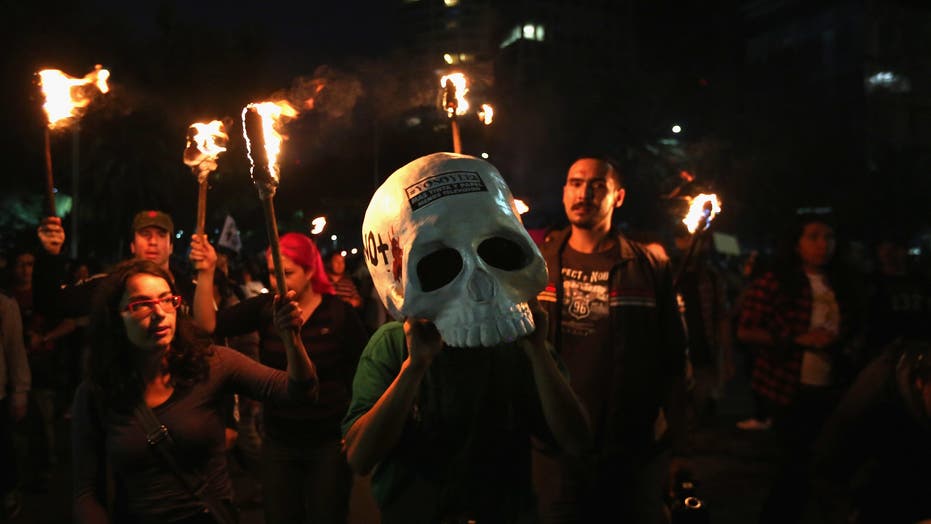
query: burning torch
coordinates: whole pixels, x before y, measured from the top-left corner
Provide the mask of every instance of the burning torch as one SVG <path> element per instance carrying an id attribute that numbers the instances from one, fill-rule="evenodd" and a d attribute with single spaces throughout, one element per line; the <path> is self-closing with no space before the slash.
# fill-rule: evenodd
<path id="1" fill-rule="evenodd" d="M 455 153 L 461 153 L 461 142 L 457 116 L 466 114 L 469 108 L 469 104 L 465 97 L 468 92 L 466 85 L 466 76 L 462 73 L 458 72 L 442 76 L 440 84 L 443 89 L 442 96 L 442 106 L 450 120 L 453 140 L 453 148 Z"/>
<path id="2" fill-rule="evenodd" d="M 108 80 L 110 73 L 100 65 L 96 65 L 94 70 L 82 78 L 74 78 L 56 69 L 47 69 L 38 72 L 39 84 L 45 101 L 43 106 L 47 119 L 44 135 L 44 142 L 47 200 L 49 216 L 56 216 L 54 192 L 54 183 L 51 154 L 50 137 L 51 130 L 64 129 L 81 115 L 82 111 L 90 102 L 96 93 L 95 89 L 104 94 L 109 91 Z"/>
<path id="3" fill-rule="evenodd" d="M 190 167 L 197 178 L 199 187 L 197 213 L 196 234 L 203 235 L 205 222 L 206 208 L 207 179 L 210 172 L 216 170 L 217 166 L 216 160 L 221 153 L 225 152 L 228 139 L 223 123 L 215 120 L 208 123 L 194 123 L 188 128 L 187 139 L 187 145 L 183 154 L 184 163 Z"/>
<path id="4" fill-rule="evenodd" d="M 266 221 L 266 225 L 279 295 L 283 298 L 287 292 L 287 287 L 281 261 L 279 238 L 273 200 L 279 181 L 280 170 L 277 161 L 283 138 L 275 128 L 286 118 L 295 118 L 298 111 L 286 102 L 262 102 L 249 104 L 242 112 L 243 129 L 249 158 L 251 162 L 251 174 L 263 206 Z"/>
<path id="5" fill-rule="evenodd" d="M 721 204 L 716 194 L 703 194 L 690 199 L 689 212 L 682 221 L 686 226 L 691 234 L 691 238 L 688 249 L 680 264 L 673 281 L 674 287 L 678 287 L 682 275 L 694 257 L 701 237 L 710 227 L 712 221 L 721 210 Z"/>

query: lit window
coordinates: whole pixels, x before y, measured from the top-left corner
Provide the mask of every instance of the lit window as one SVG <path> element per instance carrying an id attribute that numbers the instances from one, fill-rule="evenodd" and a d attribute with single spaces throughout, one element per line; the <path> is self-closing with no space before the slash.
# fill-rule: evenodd
<path id="1" fill-rule="evenodd" d="M 523 26 L 523 39 L 533 40 L 535 36 L 535 26 L 531 24 L 527 24 Z"/>
<path id="2" fill-rule="evenodd" d="M 866 83 L 867 90 L 871 92 L 882 89 L 890 92 L 899 93 L 909 92 L 911 89 L 910 81 L 905 77 L 890 71 L 880 71 L 867 78 Z"/>
<path id="3" fill-rule="evenodd" d="M 542 25 L 538 25 L 537 27 L 536 25 L 536 40 L 541 42 L 544 41 L 545 35 L 545 31 L 543 26 Z"/>
<path id="4" fill-rule="evenodd" d="M 444 4 L 448 7 L 450 7 L 458 5 L 459 1 L 457 0 L 444 0 Z"/>

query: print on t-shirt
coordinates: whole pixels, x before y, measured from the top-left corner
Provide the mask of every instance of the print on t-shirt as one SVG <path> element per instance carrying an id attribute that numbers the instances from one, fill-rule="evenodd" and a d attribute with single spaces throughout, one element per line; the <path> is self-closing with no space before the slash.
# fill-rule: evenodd
<path id="1" fill-rule="evenodd" d="M 609 313 L 609 271 L 591 271 L 563 267 L 562 272 L 564 290 L 563 311 L 563 333 L 578 336 L 588 336 L 596 331 L 596 325 L 607 318 Z"/>

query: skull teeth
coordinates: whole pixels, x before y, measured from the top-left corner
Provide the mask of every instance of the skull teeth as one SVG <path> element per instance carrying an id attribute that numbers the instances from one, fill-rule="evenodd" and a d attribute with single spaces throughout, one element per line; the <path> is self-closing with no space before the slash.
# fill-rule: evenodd
<path id="1" fill-rule="evenodd" d="M 475 315 L 464 315 L 454 319 L 437 319 L 436 324 L 441 336 L 448 345 L 455 347 L 476 347 L 481 346 L 488 347 L 511 342 L 534 331 L 534 325 L 529 306 L 525 303 L 519 303 L 507 309 L 490 310 L 479 318 Z"/>

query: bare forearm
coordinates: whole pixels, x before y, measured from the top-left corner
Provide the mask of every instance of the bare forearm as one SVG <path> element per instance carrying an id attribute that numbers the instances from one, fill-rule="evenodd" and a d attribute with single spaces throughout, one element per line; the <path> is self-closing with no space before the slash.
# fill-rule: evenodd
<path id="1" fill-rule="evenodd" d="M 355 422 L 345 435 L 344 446 L 349 464 L 356 473 L 363 475 L 368 474 L 375 465 L 397 444 L 425 373 L 425 369 L 418 369 L 410 365 L 410 360 L 406 360 L 402 365 L 400 373 L 372 408 Z"/>
<path id="2" fill-rule="evenodd" d="M 298 382 L 306 382 L 310 381 L 317 382 L 318 378 L 315 366 L 310 359 L 301 339 L 296 332 L 293 331 L 288 334 L 289 338 L 285 340 L 287 364 L 287 372 L 290 380 Z"/>
<path id="3" fill-rule="evenodd" d="M 524 349 L 529 358 L 545 418 L 553 434 L 564 451 L 573 456 L 580 456 L 588 450 L 591 445 L 592 437 L 588 415 L 567 381 L 560 372 L 555 362 L 546 349 L 533 347 L 527 342 Z"/>
<path id="4" fill-rule="evenodd" d="M 214 301 L 214 281 L 213 283 L 214 272 L 210 270 L 202 270 L 198 272 L 197 283 L 194 295 L 192 310 L 195 324 L 208 333 L 213 333 L 216 328 L 216 307 Z"/>

